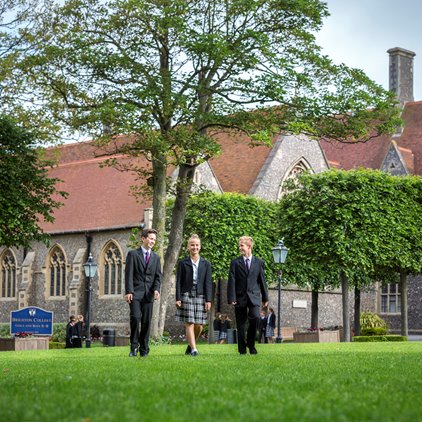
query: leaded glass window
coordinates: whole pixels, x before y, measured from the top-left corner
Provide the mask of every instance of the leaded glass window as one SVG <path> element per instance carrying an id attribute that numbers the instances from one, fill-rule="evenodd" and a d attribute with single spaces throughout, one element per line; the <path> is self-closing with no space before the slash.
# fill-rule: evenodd
<path id="1" fill-rule="evenodd" d="M 103 285 L 103 295 L 120 295 L 122 292 L 123 270 L 122 259 L 122 255 L 118 247 L 115 243 L 110 243 L 105 249 L 103 259 L 104 265 L 103 272 L 104 276 Z"/>
<path id="2" fill-rule="evenodd" d="M 13 254 L 8 250 L 2 255 L 1 260 L 1 277 L 0 281 L 1 287 L 1 298 L 16 298 L 16 261 Z"/>
<path id="3" fill-rule="evenodd" d="M 312 168 L 308 164 L 305 159 L 301 159 L 295 164 L 285 176 L 280 185 L 278 193 L 278 198 L 282 197 L 284 193 L 284 190 L 289 182 L 294 184 L 295 188 L 298 184 L 297 180 L 301 173 L 305 172 L 310 170 Z"/>
<path id="4" fill-rule="evenodd" d="M 66 296 L 66 262 L 65 257 L 63 251 L 59 248 L 55 248 L 52 252 L 50 256 L 49 268 L 50 276 L 50 296 Z"/>

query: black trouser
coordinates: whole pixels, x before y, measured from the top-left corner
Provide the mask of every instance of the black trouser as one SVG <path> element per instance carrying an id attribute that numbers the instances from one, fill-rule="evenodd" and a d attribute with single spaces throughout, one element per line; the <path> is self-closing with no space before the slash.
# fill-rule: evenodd
<path id="1" fill-rule="evenodd" d="M 266 334 L 266 330 L 264 329 L 262 329 L 258 331 L 258 342 L 261 343 L 267 343 L 268 341 L 268 340 L 265 335 Z"/>
<path id="2" fill-rule="evenodd" d="M 153 306 L 153 302 L 144 302 L 135 299 L 129 304 L 130 308 L 130 339 L 131 349 L 133 350 L 139 347 L 140 354 L 146 354 L 150 351 L 148 346 L 150 333 L 151 321 Z"/>
<path id="3" fill-rule="evenodd" d="M 255 306 L 251 304 L 248 299 L 248 306 L 235 306 L 235 313 L 237 329 L 237 333 L 238 351 L 242 354 L 246 352 L 246 346 L 250 349 L 255 348 L 255 342 L 256 334 L 258 323 L 258 319 L 260 315 L 260 306 Z M 245 338 L 245 330 L 247 321 L 249 321 L 247 332 L 247 338 Z"/>

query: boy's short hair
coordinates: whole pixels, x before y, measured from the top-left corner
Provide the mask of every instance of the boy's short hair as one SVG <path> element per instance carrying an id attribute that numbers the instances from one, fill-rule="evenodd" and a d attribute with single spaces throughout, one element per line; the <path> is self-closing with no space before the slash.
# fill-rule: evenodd
<path id="1" fill-rule="evenodd" d="M 239 238 L 239 243 L 241 242 L 251 246 L 251 248 L 253 247 L 254 243 L 253 238 L 249 236 L 243 236 Z"/>
<path id="2" fill-rule="evenodd" d="M 147 238 L 149 234 L 153 234 L 157 235 L 158 234 L 157 230 L 153 229 L 144 229 L 141 234 L 142 239 L 143 238 Z"/>

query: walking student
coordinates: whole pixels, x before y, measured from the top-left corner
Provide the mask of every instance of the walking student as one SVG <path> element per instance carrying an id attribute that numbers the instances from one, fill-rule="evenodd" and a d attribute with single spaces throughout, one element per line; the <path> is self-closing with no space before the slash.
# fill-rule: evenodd
<path id="1" fill-rule="evenodd" d="M 156 241 L 157 231 L 153 229 L 144 229 L 141 235 L 141 247 L 135 250 L 130 250 L 126 257 L 125 278 L 125 286 L 126 300 L 130 308 L 130 357 L 136 357 L 139 350 L 140 357 L 146 357 L 149 352 L 149 340 L 151 320 L 154 300 L 158 300 L 160 293 L 161 279 L 162 275 L 161 270 L 161 265 L 159 256 L 152 251 Z"/>
<path id="2" fill-rule="evenodd" d="M 252 238 L 248 236 L 242 236 L 239 240 L 239 249 L 241 256 L 233 260 L 230 265 L 228 280 L 228 289 L 227 293 L 228 303 L 234 305 L 235 311 L 236 322 L 238 333 L 238 351 L 241 355 L 246 354 L 248 348 L 250 354 L 257 354 L 255 343 L 258 321 L 260 314 L 261 305 L 265 308 L 268 304 L 268 292 L 264 272 L 264 261 L 252 255 L 252 251 L 254 242 Z M 247 335 L 245 333 L 248 322 Z"/>
<path id="3" fill-rule="evenodd" d="M 193 356 L 198 356 L 197 341 L 202 331 L 203 325 L 208 323 L 208 316 L 207 312 L 211 309 L 212 293 L 211 264 L 199 255 L 201 248 L 201 242 L 198 235 L 194 234 L 188 239 L 188 248 L 189 256 L 179 261 L 177 269 L 176 282 L 176 320 L 184 323 L 188 345 L 185 354 Z"/>
<path id="4" fill-rule="evenodd" d="M 267 322 L 265 335 L 266 341 L 266 343 L 274 343 L 274 334 L 276 322 L 276 317 L 273 308 L 269 308 L 269 311 L 267 317 Z"/>

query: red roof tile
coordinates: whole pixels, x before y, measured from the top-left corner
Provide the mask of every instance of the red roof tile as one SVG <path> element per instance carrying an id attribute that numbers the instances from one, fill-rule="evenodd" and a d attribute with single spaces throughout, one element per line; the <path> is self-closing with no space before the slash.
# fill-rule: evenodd
<path id="1" fill-rule="evenodd" d="M 221 133 L 215 136 L 218 140 L 221 146 L 222 152 L 220 156 L 211 160 L 210 163 L 221 186 L 224 192 L 236 192 L 246 194 L 250 191 L 259 173 L 272 149 L 265 146 L 250 147 L 250 139 L 245 135 L 240 134 L 233 136 L 227 133 Z"/>
<path id="2" fill-rule="evenodd" d="M 347 170 L 360 167 L 379 169 L 391 145 L 392 139 L 397 143 L 398 148 L 401 153 L 407 169 L 410 173 L 422 175 L 422 102 L 410 102 L 405 104 L 402 116 L 404 123 L 403 132 L 398 136 L 391 136 L 385 135 L 371 140 L 365 143 L 358 143 L 356 144 L 321 141 L 321 145 L 329 162 L 338 162 L 340 167 Z"/>
<path id="3" fill-rule="evenodd" d="M 332 142 L 324 140 L 319 141 L 329 163 L 334 162 L 336 163 L 335 167 L 339 167 L 346 170 L 362 167 L 374 169 L 379 169 L 388 151 L 391 141 L 389 136 L 383 136 L 376 138 L 374 138 L 365 143 L 357 143 L 353 144 L 349 143 Z"/>
<path id="4" fill-rule="evenodd" d="M 108 157 L 98 158 L 94 156 L 97 149 L 88 143 L 79 143 L 60 147 L 61 156 L 59 165 L 50 171 L 50 175 L 64 181 L 57 185 L 58 189 L 68 192 L 68 198 L 62 201 L 65 205 L 54 212 L 55 223 L 44 223 L 40 224 L 44 232 L 53 233 L 96 230 L 124 227 L 137 227 L 143 220 L 143 210 L 151 204 L 150 200 L 141 199 L 139 203 L 129 191 L 130 186 L 138 184 L 137 175 L 128 171 L 120 171 L 111 167 L 100 167 L 101 163 Z M 143 165 L 148 164 L 145 160 L 138 159 Z M 123 162 L 128 161 L 127 157 Z"/>
<path id="5" fill-rule="evenodd" d="M 422 175 L 422 101 L 412 102 L 406 103 L 404 109 L 402 117 L 405 123 L 403 131 L 399 139 L 396 140 L 397 144 L 400 148 L 405 148 L 413 153 L 414 174 Z M 406 162 L 408 158 L 403 157 Z"/>

